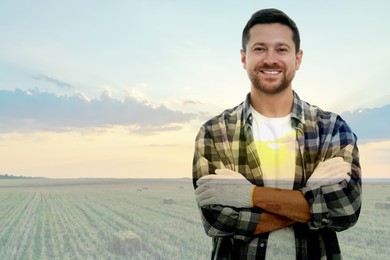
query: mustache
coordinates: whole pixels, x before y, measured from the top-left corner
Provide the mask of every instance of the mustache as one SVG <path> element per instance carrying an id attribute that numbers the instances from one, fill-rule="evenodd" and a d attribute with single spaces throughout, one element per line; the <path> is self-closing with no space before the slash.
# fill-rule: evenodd
<path id="1" fill-rule="evenodd" d="M 263 66 L 259 66 L 255 67 L 255 70 L 279 70 L 284 71 L 284 67 L 276 65 L 261 65 Z"/>

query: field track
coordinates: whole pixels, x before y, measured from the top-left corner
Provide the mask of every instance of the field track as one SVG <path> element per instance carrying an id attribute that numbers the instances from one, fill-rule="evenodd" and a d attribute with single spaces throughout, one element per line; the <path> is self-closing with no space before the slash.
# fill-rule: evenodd
<path id="1" fill-rule="evenodd" d="M 205 235 L 194 199 L 193 189 L 190 179 L 160 180 L 152 179 L 18 179 L 16 180 L 0 180 L 0 259 L 151 259 L 209 259 L 211 248 L 211 239 Z M 390 209 L 378 208 L 378 204 L 390 204 L 390 182 L 368 182 L 363 185 L 363 206 L 358 224 L 350 229 L 338 234 L 344 259 L 386 259 L 390 254 L 390 248 L 387 244 L 390 239 Z M 136 234 L 141 240 L 142 248 L 135 251 L 125 249 L 118 251 L 118 245 L 114 245 L 114 235 L 119 232 L 130 232 Z"/>
<path id="2" fill-rule="evenodd" d="M 189 181 L 179 180 L 175 181 L 157 180 L 97 180 L 93 179 L 67 180 L 36 180 L 8 180 L 0 186 L 0 259 L 160 259 L 207 259 L 210 251 L 210 239 L 204 233 L 193 197 L 192 187 Z M 142 240 L 142 250 L 135 252 L 128 252 L 124 255 L 112 250 L 113 234 L 121 231 L 130 231 L 140 236 Z M 163 204 L 164 198 L 168 198 L 174 203 L 170 204 Z"/>

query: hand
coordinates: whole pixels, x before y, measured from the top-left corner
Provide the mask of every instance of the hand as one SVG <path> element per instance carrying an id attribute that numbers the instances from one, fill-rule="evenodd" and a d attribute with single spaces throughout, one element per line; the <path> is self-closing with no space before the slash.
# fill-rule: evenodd
<path id="1" fill-rule="evenodd" d="M 252 197 L 255 186 L 251 183 L 241 174 L 228 169 L 217 169 L 214 174 L 207 175 L 199 179 L 196 184 L 198 186 L 195 191 L 196 198 L 195 199 L 199 206 L 218 205 L 229 206 L 239 208 L 249 208 L 253 207 L 253 201 Z"/>
<path id="2" fill-rule="evenodd" d="M 340 157 L 336 157 L 329 159 L 319 163 L 310 177 L 307 182 L 306 185 L 310 187 L 318 187 L 326 185 L 335 184 L 339 183 L 345 179 L 345 180 L 349 181 L 350 177 L 349 173 L 351 172 L 351 164 L 345 161 Z"/>

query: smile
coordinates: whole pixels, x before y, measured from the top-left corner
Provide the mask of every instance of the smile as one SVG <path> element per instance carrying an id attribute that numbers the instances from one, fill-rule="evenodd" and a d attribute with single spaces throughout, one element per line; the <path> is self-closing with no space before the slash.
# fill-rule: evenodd
<path id="1" fill-rule="evenodd" d="M 263 70 L 259 72 L 269 75 L 276 75 L 280 73 L 280 71 L 265 71 Z"/>

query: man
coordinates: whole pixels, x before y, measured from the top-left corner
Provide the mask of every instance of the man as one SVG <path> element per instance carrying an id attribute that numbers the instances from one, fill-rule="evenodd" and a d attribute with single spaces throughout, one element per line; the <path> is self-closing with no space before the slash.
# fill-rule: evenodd
<path id="1" fill-rule="evenodd" d="M 275 9 L 264 9 L 253 14 L 244 29 L 242 39 L 241 61 L 251 82 L 250 92 L 244 102 L 234 108 L 225 110 L 222 114 L 211 119 L 202 126 L 196 138 L 193 166 L 193 177 L 196 199 L 200 209 L 202 221 L 207 234 L 213 238 L 212 259 L 340 259 L 341 255 L 335 231 L 343 231 L 357 223 L 361 207 L 361 175 L 356 137 L 344 121 L 336 114 L 324 111 L 301 100 L 292 88 L 292 81 L 301 63 L 303 53 L 300 49 L 300 38 L 297 26 L 285 13 Z"/>

